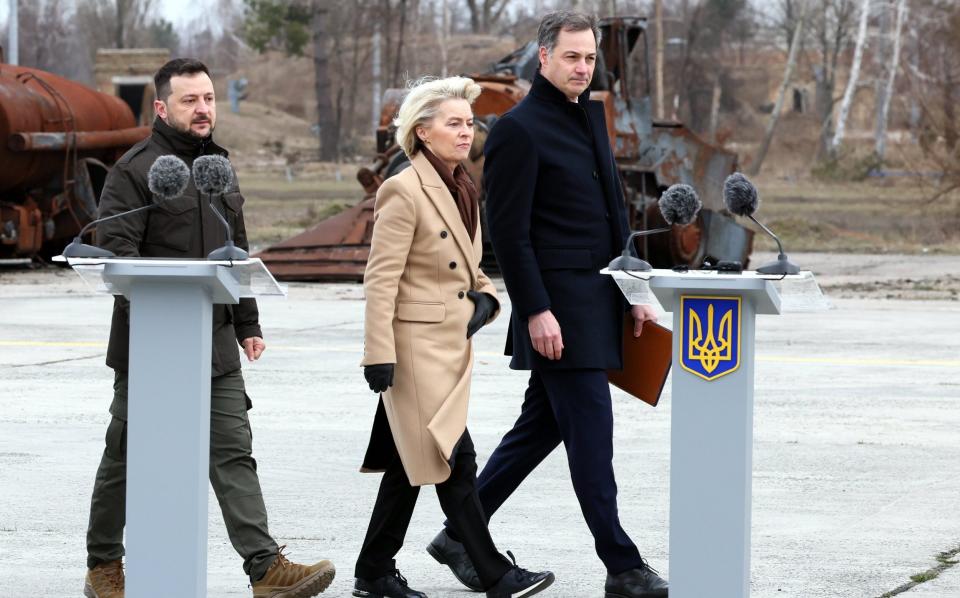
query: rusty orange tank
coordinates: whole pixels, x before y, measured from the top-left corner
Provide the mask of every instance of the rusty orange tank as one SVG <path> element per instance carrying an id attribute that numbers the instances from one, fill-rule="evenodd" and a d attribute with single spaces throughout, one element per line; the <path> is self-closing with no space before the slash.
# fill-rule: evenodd
<path id="1" fill-rule="evenodd" d="M 99 194 L 109 166 L 130 146 L 149 135 L 149 127 L 137 127 L 132 111 L 121 99 L 95 91 L 81 84 L 47 72 L 20 66 L 0 64 L 0 214 L 0 259 L 27 257 L 42 253 L 55 253 L 87 223 L 95 216 Z"/>

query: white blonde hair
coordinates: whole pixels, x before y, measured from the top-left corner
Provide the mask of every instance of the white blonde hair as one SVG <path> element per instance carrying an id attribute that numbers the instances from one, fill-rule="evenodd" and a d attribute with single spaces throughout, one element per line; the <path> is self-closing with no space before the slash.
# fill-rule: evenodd
<path id="1" fill-rule="evenodd" d="M 412 157 L 423 145 L 416 133 L 416 127 L 425 125 L 437 115 L 439 105 L 448 99 L 465 99 L 472 105 L 483 89 L 470 78 L 456 76 L 441 79 L 430 77 L 421 78 L 408 84 L 409 91 L 403 100 L 394 121 L 396 128 L 396 140 L 406 154 Z"/>

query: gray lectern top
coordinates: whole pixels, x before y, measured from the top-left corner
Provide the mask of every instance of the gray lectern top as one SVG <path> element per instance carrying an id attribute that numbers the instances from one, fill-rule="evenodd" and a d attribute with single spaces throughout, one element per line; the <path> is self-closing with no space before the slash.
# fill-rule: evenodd
<path id="1" fill-rule="evenodd" d="M 759 314 L 775 314 L 783 312 L 814 312 L 827 310 L 832 306 L 824 296 L 812 273 L 805 270 L 796 275 L 770 275 L 749 271 L 731 274 L 714 271 L 692 270 L 683 272 L 670 269 L 654 269 L 650 271 L 610 271 L 604 268 L 601 273 L 612 276 L 630 304 L 661 304 L 665 312 L 673 310 L 676 295 L 673 291 L 682 289 L 686 292 L 728 291 L 749 292 Z"/>
<path id="2" fill-rule="evenodd" d="M 199 259 L 111 258 L 61 258 L 56 261 L 67 261 L 94 292 L 128 296 L 131 281 L 136 277 L 141 281 L 145 278 L 159 282 L 184 281 L 191 278 L 212 280 L 217 282 L 209 284 L 214 303 L 236 303 L 239 298 L 267 296 L 287 296 L 286 285 L 279 284 L 259 258 L 231 261 L 219 261 Z"/>

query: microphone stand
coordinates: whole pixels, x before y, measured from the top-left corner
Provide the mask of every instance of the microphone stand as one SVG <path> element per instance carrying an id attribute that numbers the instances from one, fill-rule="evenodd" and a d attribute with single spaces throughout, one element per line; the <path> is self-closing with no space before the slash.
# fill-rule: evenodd
<path id="1" fill-rule="evenodd" d="M 217 208 L 212 203 L 213 194 L 208 194 L 208 205 L 213 212 L 223 225 L 226 232 L 226 241 L 224 245 L 208 254 L 207 259 L 221 261 L 244 260 L 250 259 L 247 251 L 235 246 L 232 236 L 232 230 L 227 221 Z"/>
<path id="2" fill-rule="evenodd" d="M 778 246 L 779 254 L 777 260 L 764 265 L 756 269 L 757 272 L 763 274 L 772 274 L 787 275 L 800 273 L 799 267 L 790 262 L 785 253 L 780 239 L 768 228 L 756 219 L 752 214 L 748 214 L 749 218 L 775 240 Z"/>
<path id="3" fill-rule="evenodd" d="M 84 226 L 74 239 L 66 246 L 62 252 L 62 256 L 68 258 L 73 257 L 77 258 L 86 257 L 90 258 L 111 257 L 115 257 L 114 253 L 106 249 L 83 243 L 82 236 L 91 228 L 96 225 L 119 217 L 128 215 L 143 211 L 147 211 L 157 207 L 158 203 L 152 203 L 129 211 L 123 212 L 107 217 L 94 220 Z"/>
<path id="4" fill-rule="evenodd" d="M 670 231 L 673 227 L 670 226 L 662 228 L 634 232 L 628 237 L 621 255 L 611 260 L 607 267 L 608 271 L 651 271 L 652 267 L 648 262 L 640 258 L 637 254 L 634 239 L 641 236 L 646 236 L 651 234 Z"/>

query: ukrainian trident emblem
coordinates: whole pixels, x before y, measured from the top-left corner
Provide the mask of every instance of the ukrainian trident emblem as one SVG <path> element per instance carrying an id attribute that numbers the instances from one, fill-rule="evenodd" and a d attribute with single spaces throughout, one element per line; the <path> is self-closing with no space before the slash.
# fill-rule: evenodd
<path id="1" fill-rule="evenodd" d="M 680 304 L 681 316 L 681 365 L 683 369 L 708 381 L 713 380 L 735 371 L 740 365 L 741 297 L 699 296 L 682 295 Z"/>

